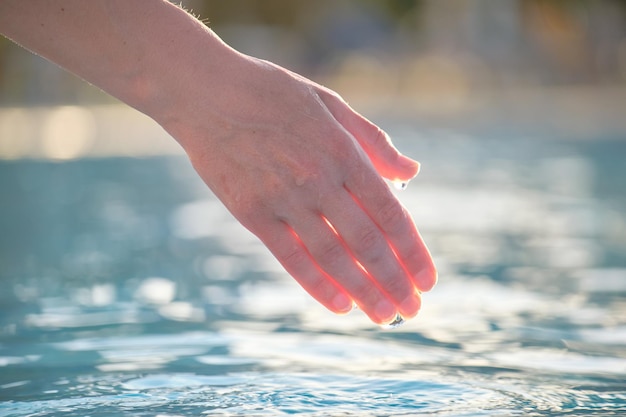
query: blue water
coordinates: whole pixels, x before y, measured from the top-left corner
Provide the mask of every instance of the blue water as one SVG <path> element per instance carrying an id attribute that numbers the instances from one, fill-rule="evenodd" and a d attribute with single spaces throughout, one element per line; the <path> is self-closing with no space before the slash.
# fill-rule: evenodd
<path id="1" fill-rule="evenodd" d="M 576 142 L 540 137 L 500 135 L 475 137 L 398 127 L 393 136 L 404 151 L 422 161 L 424 171 L 398 196 L 412 212 L 440 268 L 440 283 L 424 296 L 421 315 L 395 330 L 381 330 L 357 311 L 345 316 L 334 316 L 315 303 L 282 270 L 255 238 L 243 230 L 210 194 L 183 158 L 87 159 L 61 163 L 25 160 L 0 162 L 0 416 L 182 416 L 215 415 L 398 416 L 421 415 L 454 416 L 587 416 L 626 415 L 626 152 L 626 138 L 601 138 Z"/>

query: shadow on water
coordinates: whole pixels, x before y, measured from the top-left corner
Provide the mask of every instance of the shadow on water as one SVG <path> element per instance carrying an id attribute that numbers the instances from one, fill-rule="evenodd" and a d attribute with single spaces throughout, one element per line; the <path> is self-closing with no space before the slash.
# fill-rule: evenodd
<path id="1" fill-rule="evenodd" d="M 0 163 L 0 375 L 0 416 L 94 415 L 272 415 L 289 414 L 336 415 L 617 415 L 626 411 L 626 203 L 625 141 L 606 139 L 584 142 L 563 142 L 538 138 L 504 141 L 406 129 L 394 133 L 399 147 L 425 163 L 419 178 L 398 195 L 414 216 L 440 267 L 440 284 L 425 296 L 421 315 L 395 331 L 383 331 L 370 324 L 360 312 L 336 318 L 307 297 L 250 234 L 243 230 L 208 192 L 183 158 L 80 160 L 62 163 L 24 160 Z"/>

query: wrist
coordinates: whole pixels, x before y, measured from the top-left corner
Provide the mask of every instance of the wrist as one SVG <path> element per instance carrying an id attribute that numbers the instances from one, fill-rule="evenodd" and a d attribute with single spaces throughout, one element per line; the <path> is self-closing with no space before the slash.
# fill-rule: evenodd
<path id="1" fill-rule="evenodd" d="M 194 97 L 203 97 L 203 108 L 210 104 L 206 100 L 219 99 L 213 92 L 226 81 L 232 68 L 240 66 L 245 57 L 225 44 L 221 39 L 202 23 L 183 10 L 165 1 L 152 18 L 143 21 L 150 27 L 144 28 L 142 36 L 133 40 L 132 34 L 137 31 L 137 27 L 130 27 L 128 37 L 133 43 L 133 57 L 122 64 L 123 70 L 114 75 L 117 79 L 107 91 L 152 118 L 169 131 L 176 125 L 185 114 L 190 115 L 198 108 L 198 102 L 194 103 Z"/>

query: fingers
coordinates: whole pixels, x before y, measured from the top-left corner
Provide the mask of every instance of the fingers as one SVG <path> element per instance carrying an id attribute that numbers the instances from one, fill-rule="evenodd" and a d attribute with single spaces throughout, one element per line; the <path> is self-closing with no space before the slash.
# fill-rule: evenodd
<path id="1" fill-rule="evenodd" d="M 387 185 L 373 172 L 369 170 L 362 170 L 349 176 L 346 182 L 346 187 L 360 206 L 377 226 L 393 250 L 397 259 L 419 291 L 428 291 L 434 286 L 437 280 L 437 273 L 432 258 L 413 221 L 411 216 L 395 197 Z"/>
<path id="2" fill-rule="evenodd" d="M 387 238 L 379 228 L 352 197 L 347 190 L 343 190 L 332 198 L 325 199 L 322 203 L 323 212 L 327 214 L 327 218 L 343 241 L 351 254 L 367 272 L 370 277 L 396 307 L 398 312 L 405 318 L 411 318 L 418 313 L 421 303 L 419 292 L 408 273 L 397 258 Z M 355 298 L 359 298 L 359 294 L 355 294 Z"/>
<path id="3" fill-rule="evenodd" d="M 380 284 L 364 268 L 360 263 L 356 261 L 348 246 L 321 214 L 313 212 L 309 212 L 291 218 L 293 230 L 297 233 L 311 259 L 329 276 L 333 277 L 334 281 L 343 288 L 356 303 L 374 322 L 382 324 L 392 321 L 396 315 L 397 308 Z"/>
<path id="4" fill-rule="evenodd" d="M 313 259 L 295 232 L 285 223 L 279 220 L 269 222 L 260 222 L 255 228 L 255 232 L 291 276 L 314 298 L 332 312 L 339 314 L 346 313 L 353 309 L 353 300 L 328 274 L 323 271 Z"/>
<path id="5" fill-rule="evenodd" d="M 405 319 L 417 315 L 421 303 L 420 292 L 431 290 L 438 278 L 431 257 L 410 215 L 395 197 L 385 182 L 377 173 L 363 155 L 361 163 L 346 163 L 340 172 L 344 182 L 327 178 L 301 185 L 287 196 L 272 198 L 273 202 L 261 210 L 258 206 L 252 215 L 241 219 L 244 224 L 261 239 L 287 271 L 297 280 L 304 289 L 323 305 L 335 313 L 349 312 L 354 301 L 375 323 L 388 324 L 399 312 Z"/>
<path id="6" fill-rule="evenodd" d="M 353 110 L 341 98 L 324 90 L 320 92 L 320 97 L 334 117 L 359 143 L 366 153 L 381 176 L 393 181 L 408 181 L 417 175 L 419 171 L 419 163 L 403 155 L 395 148 L 386 132 Z"/>
<path id="7" fill-rule="evenodd" d="M 348 183 L 345 188 L 337 187 L 335 192 L 321 194 L 316 209 L 308 203 L 304 208 L 285 210 L 290 213 L 284 220 L 260 221 L 251 230 L 259 236 L 287 271 L 316 299 L 330 310 L 337 313 L 344 313 L 350 311 L 353 300 L 375 323 L 386 324 L 393 320 L 398 313 L 407 319 L 417 315 L 421 305 L 420 291 L 429 290 L 434 284 L 436 274 L 429 255 L 408 215 L 396 225 L 391 222 L 385 223 L 385 214 L 371 216 L 368 211 L 375 211 L 377 207 L 367 200 L 363 203 L 358 201 L 358 194 L 353 196 L 347 189 Z M 382 186 L 377 194 L 387 197 L 398 204 L 383 181 L 372 171 L 377 180 Z"/>

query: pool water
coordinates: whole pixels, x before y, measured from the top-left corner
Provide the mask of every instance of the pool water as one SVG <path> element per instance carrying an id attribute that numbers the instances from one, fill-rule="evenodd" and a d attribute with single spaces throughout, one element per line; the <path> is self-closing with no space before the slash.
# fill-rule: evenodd
<path id="1" fill-rule="evenodd" d="M 256 240 L 238 224 L 212 196 L 182 157 L 84 159 L 61 163 L 27 160 L 0 162 L 0 416 L 182 416 L 213 415 L 398 416 L 421 415 L 456 416 L 586 416 L 626 415 L 626 139 L 608 138 L 574 142 L 540 137 L 478 137 L 400 127 L 393 134 L 400 149 L 422 161 L 422 173 L 404 190 L 395 191 L 414 216 L 439 266 L 440 281 L 433 291 L 424 295 L 421 314 L 398 328 L 386 331 L 370 323 L 360 311 L 336 317 L 310 299 Z"/>

